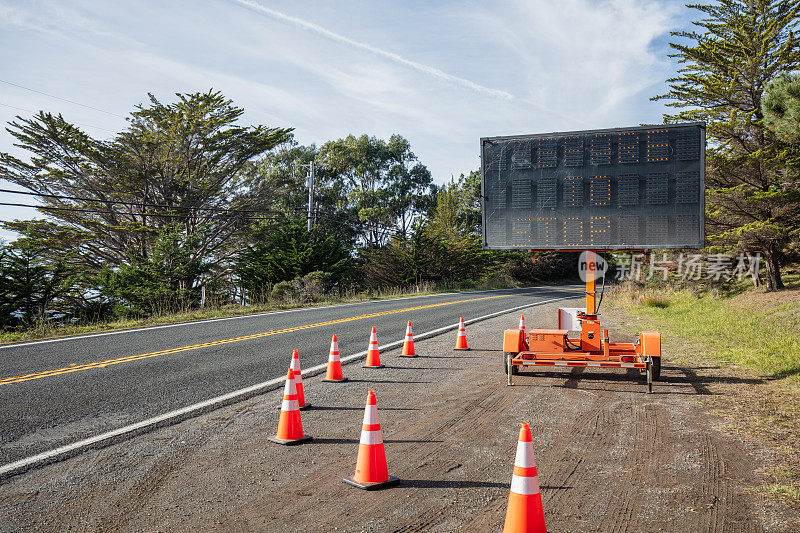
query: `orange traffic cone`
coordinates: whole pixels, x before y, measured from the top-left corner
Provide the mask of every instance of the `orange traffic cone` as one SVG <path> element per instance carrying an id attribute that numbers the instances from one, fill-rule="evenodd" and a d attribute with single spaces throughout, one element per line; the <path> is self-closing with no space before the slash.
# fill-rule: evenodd
<path id="1" fill-rule="evenodd" d="M 343 375 L 340 359 L 340 355 L 338 345 L 337 336 L 334 334 L 332 338 L 328 363 L 327 368 L 326 377 L 321 380 L 325 382 L 342 382 L 348 380 Z"/>
<path id="2" fill-rule="evenodd" d="M 377 334 L 376 329 L 373 325 L 372 329 L 369 344 L 366 362 L 364 367 L 377 368 L 382 368 L 385 366 L 381 364 L 377 340 Z"/>
<path id="3" fill-rule="evenodd" d="M 456 342 L 454 350 L 469 350 L 467 343 L 464 321 L 463 317 L 461 317 L 460 320 Z"/>
<path id="4" fill-rule="evenodd" d="M 304 435 L 302 425 L 297 396 L 297 391 L 294 378 L 294 371 L 289 367 L 287 375 L 277 433 L 275 437 L 270 437 L 269 440 L 284 445 L 290 445 L 299 444 L 313 439 L 312 437 Z"/>
<path id="5" fill-rule="evenodd" d="M 412 330 L 411 321 L 409 321 L 407 327 L 405 339 L 403 346 L 403 351 L 400 357 L 416 357 L 413 337 Z"/>
<path id="6" fill-rule="evenodd" d="M 524 334 L 526 330 L 525 325 L 525 319 L 524 314 L 521 316 L 518 329 L 522 330 L 523 332 Z"/>
<path id="7" fill-rule="evenodd" d="M 523 423 L 520 430 L 504 528 L 503 533 L 536 533 L 541 532 L 546 533 L 546 529 L 536 466 L 533 451 L 531 433 L 529 424 Z"/>
<path id="8" fill-rule="evenodd" d="M 355 473 L 353 476 L 344 478 L 343 481 L 360 488 L 370 490 L 381 488 L 398 483 L 399 479 L 393 476 L 388 475 L 388 471 L 381 429 L 378 419 L 376 397 L 375 392 L 370 390 L 367 397 Z"/>
<path id="9" fill-rule="evenodd" d="M 291 361 L 291 367 L 294 372 L 294 376 L 296 385 L 299 409 L 304 410 L 312 406 L 305 401 L 304 390 L 299 359 L 299 354 L 297 349 L 294 349 Z"/>

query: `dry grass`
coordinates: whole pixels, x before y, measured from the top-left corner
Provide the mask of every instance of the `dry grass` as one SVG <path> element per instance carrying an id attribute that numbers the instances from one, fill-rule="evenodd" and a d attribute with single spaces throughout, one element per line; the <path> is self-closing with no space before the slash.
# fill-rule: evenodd
<path id="1" fill-rule="evenodd" d="M 800 291 L 793 282 L 788 290 L 772 293 L 750 288 L 732 296 L 722 297 L 706 292 L 679 290 L 670 287 L 644 288 L 623 285 L 612 291 L 609 297 L 609 312 L 625 317 L 626 329 L 633 330 L 653 329 L 661 332 L 664 352 L 668 362 L 694 368 L 708 378 L 719 372 L 719 381 L 710 383 L 712 394 L 701 398 L 708 411 L 720 415 L 722 429 L 756 440 L 772 452 L 772 462 L 777 465 L 768 474 L 771 482 L 762 487 L 763 492 L 785 498 L 796 504 L 800 501 L 800 456 L 796 453 L 800 446 L 800 345 L 794 333 L 800 328 Z"/>

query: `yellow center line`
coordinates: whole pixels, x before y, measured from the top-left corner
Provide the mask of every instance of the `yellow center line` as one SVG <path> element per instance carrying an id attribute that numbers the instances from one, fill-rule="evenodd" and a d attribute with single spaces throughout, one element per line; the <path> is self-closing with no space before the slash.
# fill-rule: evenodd
<path id="1" fill-rule="evenodd" d="M 4 385 L 55 376 L 68 373 L 105 367 L 155 357 L 222 345 L 308 329 L 370 318 L 379 317 L 393 314 L 456 304 L 513 296 L 514 294 L 499 295 L 445 302 L 391 310 L 338 319 L 276 330 L 271 330 L 264 332 L 238 337 L 173 348 L 152 352 L 110 359 L 56 369 L 22 375 L 0 379 L 0 385 Z M 548 292 L 563 292 L 564 290 L 544 291 L 535 293 L 540 294 Z"/>

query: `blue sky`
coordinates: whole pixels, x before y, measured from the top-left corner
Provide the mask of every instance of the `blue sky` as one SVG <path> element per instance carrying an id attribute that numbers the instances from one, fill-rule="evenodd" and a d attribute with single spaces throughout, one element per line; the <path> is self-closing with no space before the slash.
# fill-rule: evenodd
<path id="1" fill-rule="evenodd" d="M 362 132 L 384 138 L 396 132 L 410 139 L 413 150 L 439 183 L 479 166 L 478 138 L 486 136 L 625 126 L 662 121 L 663 104 L 648 99 L 662 91 L 675 66 L 668 58 L 668 31 L 686 28 L 692 15 L 682 2 L 671 0 L 543 0 L 490 2 L 360 1 L 178 0 L 164 1 L 0 0 L 0 79 L 102 110 L 98 111 L 0 82 L 0 120 L 4 125 L 18 114 L 28 116 L 40 109 L 60 113 L 97 138 L 107 138 L 124 127 L 126 115 L 151 92 L 166 102 L 176 92 L 220 90 L 246 111 L 243 123 L 294 127 L 297 141 L 307 145 Z M 32 209 L 0 207 L 0 220 L 39 216 Z M 0 150 L 21 155 L 4 129 L 0 134 Z M 19 201 L 24 197 L 0 194 L 0 201 Z"/>

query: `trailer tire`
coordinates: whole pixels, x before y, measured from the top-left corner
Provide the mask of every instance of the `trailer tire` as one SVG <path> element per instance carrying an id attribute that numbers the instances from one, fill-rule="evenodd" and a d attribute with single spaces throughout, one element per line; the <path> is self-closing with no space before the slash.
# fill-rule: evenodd
<path id="1" fill-rule="evenodd" d="M 513 358 L 516 354 L 505 352 L 502 357 L 503 357 L 503 364 L 504 372 L 507 376 L 508 372 L 508 360 L 509 354 Z M 518 375 L 518 367 L 515 365 L 511 365 L 512 369 L 511 370 L 512 375 Z"/>
<path id="2" fill-rule="evenodd" d="M 651 377 L 652 381 L 658 381 L 660 377 L 661 369 L 661 357 L 651 357 Z"/>

